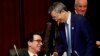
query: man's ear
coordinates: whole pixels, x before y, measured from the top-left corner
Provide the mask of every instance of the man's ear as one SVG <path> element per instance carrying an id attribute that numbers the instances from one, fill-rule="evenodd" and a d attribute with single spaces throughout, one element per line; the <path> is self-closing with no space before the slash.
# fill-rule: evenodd
<path id="1" fill-rule="evenodd" d="M 29 41 L 27 42 L 28 46 L 31 46 L 33 44 Z"/>
<path id="2" fill-rule="evenodd" d="M 61 10 L 61 13 L 65 12 L 65 10 Z"/>

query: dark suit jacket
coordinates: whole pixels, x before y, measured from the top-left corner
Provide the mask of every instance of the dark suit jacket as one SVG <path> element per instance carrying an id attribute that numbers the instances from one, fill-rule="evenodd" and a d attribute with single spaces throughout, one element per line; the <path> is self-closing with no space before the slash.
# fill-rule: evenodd
<path id="1" fill-rule="evenodd" d="M 29 54 L 27 50 L 22 50 L 22 52 L 18 55 L 21 56 L 29 56 Z M 38 56 L 44 56 L 44 55 L 41 51 L 40 53 L 39 51 Z"/>
<path id="2" fill-rule="evenodd" d="M 72 13 L 71 14 L 71 35 L 72 49 L 72 56 L 93 56 L 94 41 L 93 40 L 92 31 L 90 26 L 86 19 L 86 18 L 76 14 Z M 62 55 L 64 51 L 67 51 L 67 44 L 65 32 L 65 24 L 63 23 L 59 25 L 60 36 L 61 40 L 60 38 L 61 43 L 60 41 L 61 44 L 60 45 L 56 47 L 56 51 L 58 52 L 60 56 Z"/>

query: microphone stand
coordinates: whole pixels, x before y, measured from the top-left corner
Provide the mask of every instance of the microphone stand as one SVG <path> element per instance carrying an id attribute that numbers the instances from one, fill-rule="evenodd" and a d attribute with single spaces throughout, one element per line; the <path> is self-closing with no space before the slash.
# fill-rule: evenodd
<path id="1" fill-rule="evenodd" d="M 15 43 L 14 46 L 13 46 L 15 50 L 17 56 L 19 56 Z"/>

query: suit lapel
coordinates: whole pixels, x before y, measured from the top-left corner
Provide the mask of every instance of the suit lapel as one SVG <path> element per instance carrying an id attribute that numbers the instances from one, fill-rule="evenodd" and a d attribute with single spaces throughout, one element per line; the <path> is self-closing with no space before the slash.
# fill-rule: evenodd
<path id="1" fill-rule="evenodd" d="M 74 14 L 71 13 L 71 36 L 72 48 L 74 44 L 74 40 L 75 32 L 75 21 Z"/>
<path id="2" fill-rule="evenodd" d="M 60 28 L 61 37 L 63 41 L 64 45 L 65 43 L 67 48 L 67 46 L 66 35 L 65 28 L 65 24 L 63 24 L 65 23 L 61 24 L 59 30 Z"/>

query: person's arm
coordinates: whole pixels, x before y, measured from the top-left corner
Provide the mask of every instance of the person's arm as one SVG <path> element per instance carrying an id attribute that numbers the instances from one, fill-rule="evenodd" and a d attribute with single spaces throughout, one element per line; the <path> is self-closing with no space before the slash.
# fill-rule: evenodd
<path id="1" fill-rule="evenodd" d="M 57 44 L 53 53 L 54 56 L 59 55 L 57 56 L 62 56 L 62 55 L 65 50 L 62 42 L 60 40 L 60 43 L 58 45 Z"/>
<path id="2" fill-rule="evenodd" d="M 93 38 L 93 34 L 92 29 L 88 22 L 87 22 L 86 18 L 83 17 L 81 21 L 82 26 L 81 24 L 82 31 L 84 35 L 86 38 L 86 43 L 87 41 L 86 45 L 87 47 L 85 56 L 93 56 L 94 44 L 95 44 Z"/>

